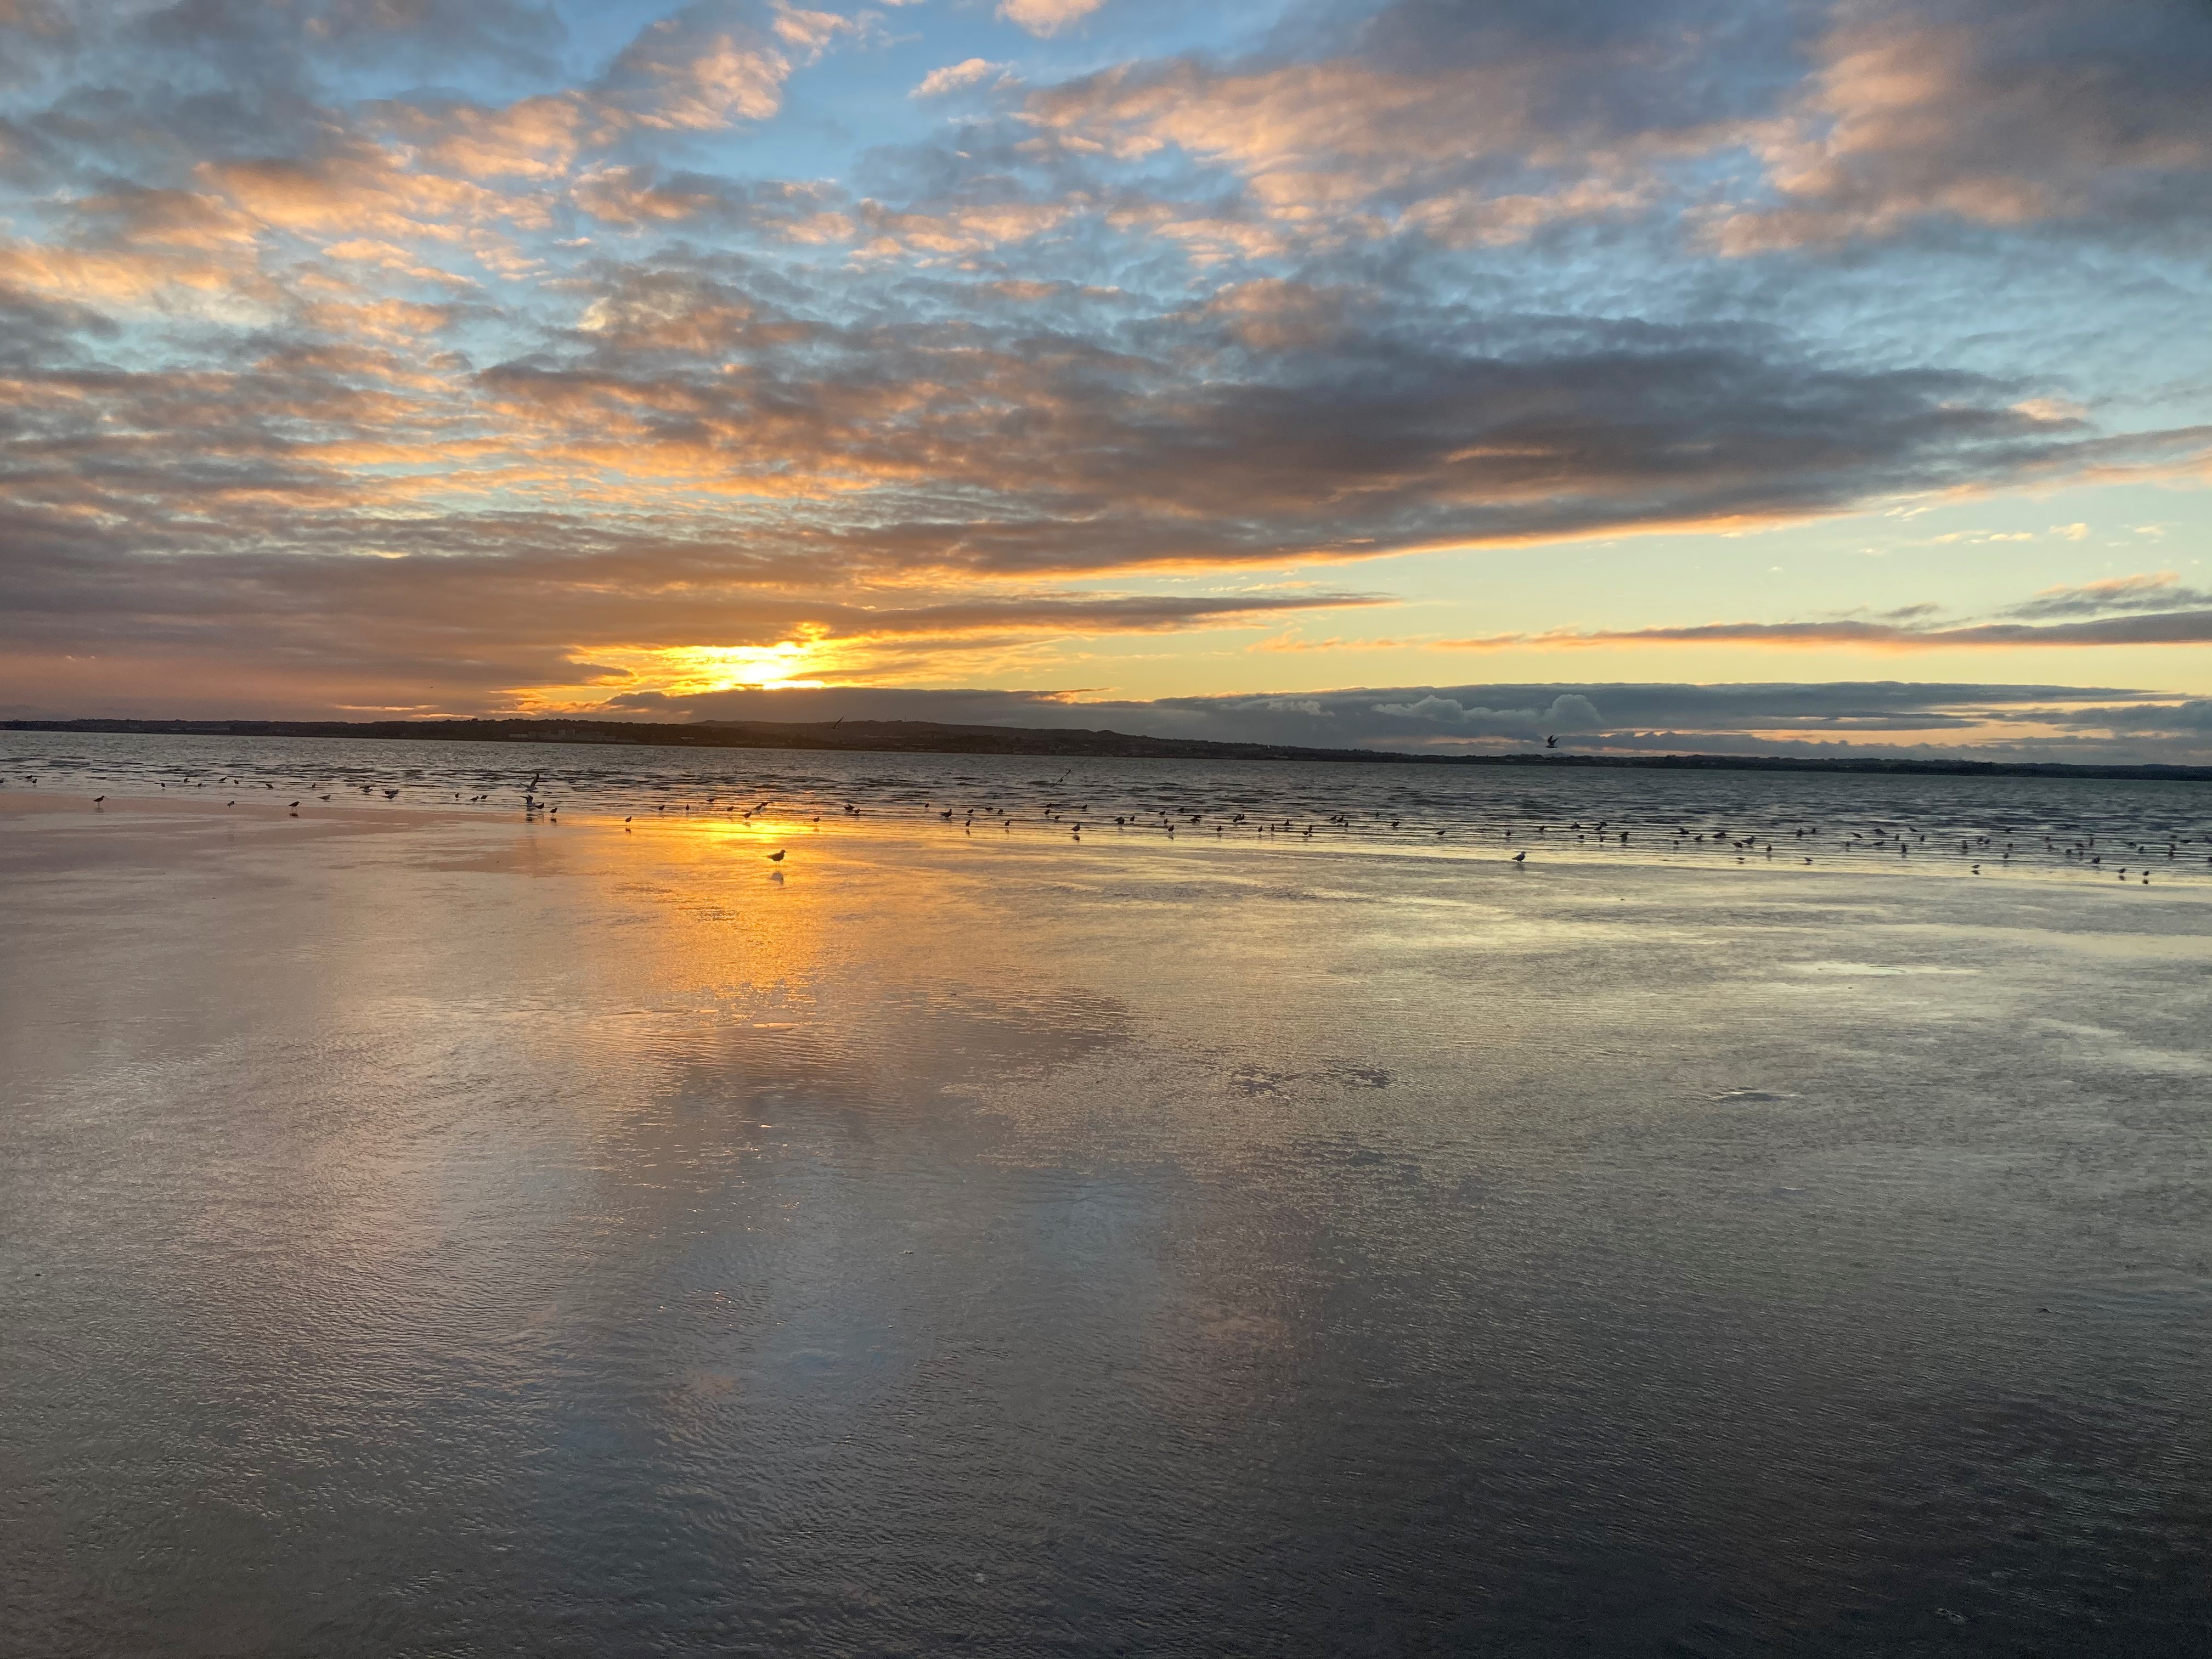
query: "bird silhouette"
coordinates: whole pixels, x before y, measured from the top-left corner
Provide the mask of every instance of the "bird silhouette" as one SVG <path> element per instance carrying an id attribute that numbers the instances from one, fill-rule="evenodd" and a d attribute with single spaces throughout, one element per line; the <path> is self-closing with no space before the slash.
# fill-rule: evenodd
<path id="1" fill-rule="evenodd" d="M 766 856 L 769 862 L 781 862 L 786 857 L 786 850 L 780 848 Z"/>

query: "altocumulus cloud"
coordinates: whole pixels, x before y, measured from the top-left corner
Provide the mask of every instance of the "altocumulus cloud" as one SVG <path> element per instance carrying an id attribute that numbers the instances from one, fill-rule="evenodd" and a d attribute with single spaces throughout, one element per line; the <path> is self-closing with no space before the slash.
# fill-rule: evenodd
<path id="1" fill-rule="evenodd" d="M 2174 573 L 2165 571 L 2052 587 L 2004 611 L 2002 620 L 1948 623 L 1938 620 L 1939 606 L 1908 606 L 1875 621 L 1852 617 L 1796 622 L 1719 622 L 1635 629 L 1502 635 L 1448 643 L 1471 649 L 1500 648 L 1539 641 L 1553 646 L 1732 643 L 1796 647 L 1851 645 L 1887 650 L 1921 650 L 1967 647 L 2048 647 L 2212 643 L 2212 595 L 2182 586 Z"/>
<path id="2" fill-rule="evenodd" d="M 0 693 L 9 707 L 301 713 L 607 706 L 670 695 L 688 652 L 786 649 L 831 680 L 1008 678 L 1060 644 L 1254 624 L 1275 613 L 1376 603 L 1376 582 L 1278 593 L 1265 579 L 1291 566 L 1657 531 L 1773 526 L 1897 497 L 2201 470 L 2212 431 L 2136 361 L 1966 352 L 1941 331 L 1863 330 L 1868 293 L 1916 282 L 2018 308 L 1978 339 L 2045 339 L 2085 301 L 2116 305 L 2100 261 L 2191 257 L 2212 218 L 2212 16 L 2168 0 L 2118 0 L 2092 18 L 2052 0 L 1846 0 L 1785 9 L 1684 0 L 1302 4 L 1225 46 L 1091 0 L 1015 0 L 959 14 L 716 0 L 617 12 L 581 3 L 20 0 L 0 7 Z M 1918 646 L 2196 642 L 2209 607 L 2179 584 L 2038 598 L 1962 623 L 1759 620 L 1522 638 Z M 1506 740 L 1527 726 L 1627 731 L 1631 714 L 1571 689 L 1512 700 L 1419 687 L 1362 716 L 1419 739 Z M 837 141 L 864 82 L 896 116 Z M 1194 600 L 1166 579 L 1210 570 L 1225 593 Z"/>
<path id="3" fill-rule="evenodd" d="M 1604 721 L 1595 704 L 1583 693 L 1565 693 L 1554 698 L 1547 708 L 1504 709 L 1468 705 L 1456 699 L 1431 693 L 1411 703 L 1373 703 L 1370 713 L 1395 719 L 1431 722 L 1460 735 L 1525 738 L 1565 732 L 1585 732 L 1601 730 Z"/>

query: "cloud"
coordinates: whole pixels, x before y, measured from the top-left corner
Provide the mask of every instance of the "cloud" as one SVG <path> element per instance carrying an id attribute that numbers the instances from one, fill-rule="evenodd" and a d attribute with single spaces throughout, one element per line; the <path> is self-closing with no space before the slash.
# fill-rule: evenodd
<path id="1" fill-rule="evenodd" d="M 2202 474 L 2212 455 L 2185 264 L 2163 258 L 2203 224 L 2203 16 L 2128 0 L 2089 23 L 2049 0 L 1717 7 L 1706 1 L 1320 0 L 1250 35 L 1231 15 L 1146 14 L 1152 55 L 1116 56 L 1102 27 L 1073 77 L 917 112 L 835 83 L 837 52 L 879 23 L 775 0 L 700 0 L 647 9 L 629 40 L 566 39 L 556 8 L 520 0 L 0 3 L 0 626 L 17 680 L 125 686 L 411 707 L 495 707 L 538 696 L 658 695 L 670 653 L 807 647 L 818 678 L 1026 677 L 1057 641 L 1251 624 L 1274 610 L 1149 592 L 1305 564 L 1617 539 L 1607 568 L 1672 551 L 1638 536 L 1763 530 L 1872 507 Z M 1878 593 L 1844 621 L 1758 620 L 1593 633 L 1560 584 L 1562 633 L 1510 637 L 1541 645 L 1731 639 L 1872 649 L 2194 640 L 2212 601 L 2169 573 L 2069 586 L 1950 623 Z M 1481 741 L 1486 721 L 1567 726 L 1559 690 L 1516 701 L 1431 688 L 1385 699 L 1407 740 Z M 916 99 L 1001 85 L 1012 71 L 980 57 L 931 71 Z M 1038 34 L 1075 27 L 1093 6 L 1013 0 L 1003 17 Z"/>
<path id="2" fill-rule="evenodd" d="M 2170 611 L 2181 608 L 2212 609 L 2212 592 L 2182 586 L 2176 573 L 2168 571 L 2102 579 L 2084 584 L 2049 587 L 2006 613 L 2011 617 L 2033 621 L 2066 617 L 2092 616 L 2113 611 Z"/>
<path id="3" fill-rule="evenodd" d="M 2212 15 L 2166 0 L 2119 0 L 2090 21 L 2064 0 L 1858 0 L 1804 7 L 1720 8 L 1686 0 L 1560 8 L 1505 0 L 1474 9 L 1435 0 L 1398 0 L 1358 21 L 1278 31 L 1276 49 L 1222 61 L 1195 56 L 1121 64 L 1031 95 L 1030 118 L 1066 141 L 1129 161 L 1174 154 L 1233 175 L 1249 201 L 1307 246 L 1325 246 L 1411 232 L 1451 248 L 1515 244 L 1565 226 L 1632 222 L 1669 210 L 1697 244 L 1732 257 L 1899 238 L 1929 226 L 2168 233 L 2204 221 L 2212 127 L 2200 90 L 2212 68 Z"/>
<path id="4" fill-rule="evenodd" d="M 2175 702 L 2147 702 L 2113 706 L 2075 708 L 2054 714 L 2049 718 L 2051 724 L 2083 729 L 2100 730 L 2116 735 L 2133 733 L 2212 739 L 2212 699 L 2195 698 Z"/>
<path id="5" fill-rule="evenodd" d="M 664 171 L 653 166 L 605 164 L 585 170 L 574 179 L 568 199 L 577 210 L 604 223 L 630 228 L 690 228 L 696 233 L 750 232 L 783 241 L 807 244 L 848 240 L 855 230 L 848 195 L 835 185 L 825 181 L 737 181 L 720 175 L 684 170 Z"/>
<path id="6" fill-rule="evenodd" d="M 2127 646 L 2212 643 L 2212 608 L 2052 624 L 1989 623 L 1944 628 L 1912 627 L 1848 620 L 1782 623 L 1727 623 L 1636 629 L 1501 635 L 1448 643 L 1474 648 L 1499 648 L 1509 645 L 1583 646 L 1651 644 L 1747 644 L 1794 647 L 1852 646 L 1888 649 L 1984 647 Z"/>
<path id="7" fill-rule="evenodd" d="M 411 490 L 395 489 L 391 515 L 380 526 L 331 510 L 345 502 L 313 445 L 279 447 L 203 415 L 195 439 L 143 457 L 118 487 L 163 477 L 179 507 L 167 544 L 94 546 L 71 531 L 64 479 L 16 468 L 0 510 L 0 657 L 8 689 L 33 702 L 39 684 L 149 706 L 514 708 L 548 686 L 587 699 L 691 678 L 720 651 L 797 646 L 810 672 L 917 675 L 1048 642 L 1256 625 L 1283 616 L 1380 604 L 1376 596 L 1321 590 L 1185 594 L 917 587 L 868 592 L 805 560 L 678 537 L 643 514 L 621 523 L 544 514 L 425 514 L 407 507 Z M 258 399 L 294 394 L 295 418 L 306 419 L 308 374 L 288 383 L 273 370 L 245 390 Z M 238 549 L 274 524 L 288 530 L 284 548 Z M 408 457 L 403 428 L 381 449 L 387 465 Z M 369 387 L 378 364 L 368 361 L 347 372 Z"/>
<path id="8" fill-rule="evenodd" d="M 782 88 L 791 71 L 791 60 L 772 39 L 818 51 L 817 40 L 803 30 L 796 44 L 787 31 L 763 25 L 750 9 L 716 0 L 695 0 L 695 3 L 647 26 L 620 53 L 597 84 L 597 99 L 605 107 L 641 126 L 708 131 L 742 120 L 765 121 L 781 110 Z"/>
<path id="9" fill-rule="evenodd" d="M 1482 706 L 1469 707 L 1456 699 L 1429 695 L 1410 703 L 1378 703 L 1372 706 L 1372 714 L 1412 720 L 1429 721 L 1468 736 L 1505 736 L 1526 739 L 1554 732 L 1586 732 L 1601 729 L 1604 722 L 1595 705 L 1581 693 L 1565 693 L 1555 698 L 1547 708 L 1498 709 Z"/>
<path id="10" fill-rule="evenodd" d="M 933 98 L 977 85 L 995 76 L 1003 82 L 1012 70 L 1010 64 L 973 57 L 957 64 L 943 66 L 930 71 L 909 93 L 910 97 L 920 99 Z"/>
<path id="11" fill-rule="evenodd" d="M 319 0 L 302 9 L 301 32 L 312 49 L 357 59 L 364 56 L 393 56 L 412 69 L 450 69 L 455 58 L 490 58 L 514 69 L 542 74 L 554 71 L 555 56 L 567 38 L 562 23 L 552 5 L 532 5 L 513 0 Z"/>
<path id="12" fill-rule="evenodd" d="M 1941 607 L 1923 604 L 1895 608 L 1873 621 L 1848 617 L 1784 623 L 1734 622 L 1626 629 L 1511 634 L 1439 642 L 1441 648 L 1494 649 L 1529 647 L 1581 647 L 1644 644 L 1749 644 L 1787 647 L 1854 647 L 1883 650 L 1974 647 L 2131 646 L 2212 642 L 2212 593 L 2182 586 L 2175 573 L 2161 571 L 2049 587 L 2001 613 L 2008 620 L 1965 623 L 1936 623 Z"/>
<path id="13" fill-rule="evenodd" d="M 861 686 L 616 699 L 609 712 L 705 720 L 817 720 L 880 719 L 1089 729 L 1237 742 L 1484 753 L 1535 748 L 1553 734 L 1571 752 L 1901 753 L 2081 760 L 2202 757 L 2212 725 L 2212 703 L 2103 688 L 1883 681 L 1815 684 L 1522 684 L 1348 689 L 1308 694 L 1245 694 L 1134 701 L 1045 690 L 944 690 Z"/>
<path id="14" fill-rule="evenodd" d="M 1841 509 L 1883 493 L 2063 473 L 2079 440 L 2074 428 L 2020 415 L 2005 389 L 1967 375 L 1926 371 L 1850 371 L 1755 353 L 1700 331 L 1411 310 L 1372 295 L 1280 282 L 1232 286 L 1207 305 L 1145 319 L 1112 343 L 1039 330 L 996 289 L 969 291 L 965 315 L 882 319 L 858 326 L 750 286 L 740 269 L 663 262 L 606 269 L 583 316 L 590 345 L 492 367 L 479 383 L 539 459 L 792 501 L 793 540 L 829 534 L 856 557 L 1000 574 L 1365 556 L 1408 548 L 1518 542 L 1615 530 L 1766 523 Z M 948 246 L 1031 234 L 1056 210 L 1006 203 L 996 222 L 935 222 Z M 866 532 L 844 527 L 853 495 L 872 492 Z M 2107 465 L 2118 452 L 2100 447 L 2085 464 Z"/>
<path id="15" fill-rule="evenodd" d="M 1105 0 L 1001 0 L 996 15 L 1039 37 L 1049 37 L 1099 9 Z"/>
<path id="16" fill-rule="evenodd" d="M 434 171 L 478 181 L 507 179 L 549 179 L 564 177 L 573 167 L 595 121 L 602 118 L 588 100 L 570 94 L 530 97 L 493 110 L 455 101 L 388 102 L 367 113 L 385 134 L 416 147 L 422 164 Z"/>
<path id="17" fill-rule="evenodd" d="M 1874 0 L 1836 6 L 1814 46 L 1814 74 L 1760 143 L 1774 201 L 1723 216 L 1711 229 L 1715 245 L 1735 254 L 1896 235 L 1923 222 L 1945 220 L 1985 226 L 2125 224 L 2154 228 L 2203 218 L 2212 159 L 2212 111 L 2201 92 L 2212 70 L 2212 13 L 2164 0 L 2115 0 L 2090 17 L 2063 0 L 1927 0 L 1911 5 Z"/>
<path id="18" fill-rule="evenodd" d="M 1456 251 L 1504 247 L 1601 227 L 1620 229 L 1706 199 L 1746 149 L 1778 118 L 1766 88 L 1788 84 L 1804 43 L 1798 9 L 1717 8 L 1701 0 L 1598 1 L 1566 9 L 1537 0 L 1498 0 L 1476 9 L 1441 0 L 1400 0 L 1379 8 L 1318 9 L 1275 33 L 1267 50 L 1222 60 L 1196 54 L 1121 64 L 1030 95 L 1027 116 L 1065 143 L 1128 161 L 1185 162 L 1233 179 L 1237 204 L 1273 223 L 1284 246 L 1316 252 L 1402 237 Z"/>
<path id="19" fill-rule="evenodd" d="M 462 241 L 473 228 L 544 228 L 549 222 L 546 203 L 533 195 L 492 188 L 471 180 L 405 168 L 382 148 L 359 143 L 307 159 L 262 158 L 210 163 L 199 171 L 202 179 L 265 230 L 310 236 L 355 237 L 368 233 L 410 242 L 419 238 L 449 245 Z"/>

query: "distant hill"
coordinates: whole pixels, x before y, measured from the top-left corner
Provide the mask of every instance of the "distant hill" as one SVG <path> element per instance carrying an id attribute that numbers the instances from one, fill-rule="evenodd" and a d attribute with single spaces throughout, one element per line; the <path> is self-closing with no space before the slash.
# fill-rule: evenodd
<path id="1" fill-rule="evenodd" d="M 1455 755 L 1160 738 L 1104 730 L 853 720 L 823 722 L 649 723 L 562 719 L 453 719 L 376 721 L 96 720 L 0 721 L 0 730 L 102 733 L 628 744 L 663 747 L 911 753 L 921 752 L 1146 759 L 1249 760 L 1336 763 L 1738 770 L 1947 775 L 1996 775 L 2212 781 L 2212 767 L 2068 764 L 1869 757 L 1572 754 L 1545 750 L 1494 755 Z"/>

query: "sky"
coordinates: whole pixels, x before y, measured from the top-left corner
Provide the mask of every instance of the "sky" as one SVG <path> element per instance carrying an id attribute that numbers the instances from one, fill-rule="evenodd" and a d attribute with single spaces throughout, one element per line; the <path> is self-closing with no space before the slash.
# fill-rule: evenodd
<path id="1" fill-rule="evenodd" d="M 2212 763 L 2212 8 L 2201 0 L 1776 1 L 931 0 L 824 9 L 752 0 L 0 0 L 0 715 L 351 718 L 528 713 L 673 720 L 873 714 L 1400 747 L 1863 752 Z"/>

